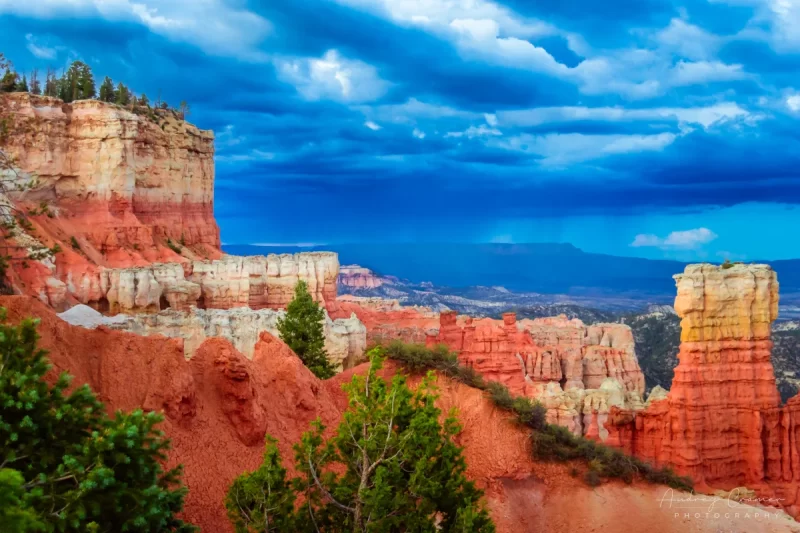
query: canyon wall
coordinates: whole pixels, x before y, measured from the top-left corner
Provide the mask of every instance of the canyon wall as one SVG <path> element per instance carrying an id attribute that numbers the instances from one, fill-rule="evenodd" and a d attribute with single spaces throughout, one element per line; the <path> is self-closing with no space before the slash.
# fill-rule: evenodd
<path id="1" fill-rule="evenodd" d="M 338 280 L 339 285 L 355 289 L 371 289 L 379 287 L 387 283 L 388 280 L 376 275 L 369 269 L 356 265 L 344 265 L 340 268 Z"/>
<path id="2" fill-rule="evenodd" d="M 643 407 L 644 378 L 635 355 L 631 330 L 626 325 L 612 324 L 585 325 L 579 320 L 562 317 L 517 321 L 514 313 L 504 314 L 502 320 L 465 318 L 461 321 L 454 311 L 441 313 L 438 333 L 427 336 L 427 345 L 444 344 L 458 353 L 461 363 L 473 367 L 488 379 L 505 384 L 513 394 L 537 398 L 548 408 L 548 421 L 565 426 L 575 433 L 606 436 L 605 423 L 611 407 L 634 409 Z"/>
<path id="3" fill-rule="evenodd" d="M 317 418 L 330 428 L 337 426 L 348 403 L 341 386 L 355 374 L 367 371 L 365 365 L 326 381 L 317 380 L 284 343 L 265 332 L 258 337 L 252 360 L 245 359 L 227 339 L 213 338 L 202 342 L 191 360 L 185 360 L 180 340 L 141 336 L 101 327 L 91 330 L 66 324 L 39 300 L 23 297 L 0 297 L 0 307 L 7 307 L 9 320 L 14 323 L 28 316 L 40 317 L 39 334 L 54 369 L 47 377 L 52 383 L 63 370 L 75 376 L 74 385 L 88 384 L 110 411 L 140 409 L 164 412 L 165 420 L 159 425 L 171 442 L 166 466 L 184 465 L 183 480 L 188 488 L 184 517 L 204 530 L 225 533 L 233 531 L 224 506 L 225 492 L 236 477 L 261 465 L 265 433 L 275 437 L 290 475 L 294 475 L 292 446 Z M 798 530 L 771 510 L 771 518 L 743 522 L 727 516 L 708 520 L 691 520 L 660 503 L 667 489 L 659 485 L 607 483 L 593 489 L 569 473 L 572 465 L 532 461 L 528 432 L 511 421 L 506 412 L 497 409 L 481 392 L 439 376 L 437 405 L 444 413 L 456 408 L 463 429 L 457 437 L 466 461 L 468 477 L 485 490 L 488 507 L 499 533 L 564 531 L 579 533 L 601 530 L 657 531 L 666 533 L 745 530 L 756 533 Z M 736 512 L 764 514 L 765 510 L 737 504 Z M 397 368 L 389 361 L 382 374 L 388 378 Z M 408 381 L 414 387 L 417 377 Z"/>
<path id="4" fill-rule="evenodd" d="M 40 185 L 18 198 L 25 202 L 49 201 L 74 235 L 83 239 L 102 255 L 110 266 L 129 264 L 132 258 L 159 257 L 167 239 L 206 254 L 217 252 L 220 244 L 218 228 L 213 216 L 214 180 L 214 137 L 212 132 L 201 130 L 165 111 L 151 117 L 135 114 L 115 105 L 93 100 L 78 101 L 68 104 L 53 98 L 16 93 L 4 97 L 3 105 L 11 112 L 15 126 L 4 150 L 14 158 L 26 177 L 38 179 Z"/>
<path id="5" fill-rule="evenodd" d="M 167 310 L 154 314 L 119 315 L 107 323 L 109 328 L 145 336 L 160 335 L 184 340 L 184 353 L 187 358 L 193 357 L 199 347 L 207 338 L 218 337 L 228 339 L 248 360 L 253 358 L 256 345 L 263 331 L 276 337 L 280 336 L 276 325 L 285 312 L 268 309 L 255 310 L 244 307 L 230 309 L 201 309 L 193 308 L 189 311 Z M 366 327 L 354 316 L 332 320 L 326 313 L 324 323 L 325 347 L 329 359 L 337 371 L 350 368 L 365 361 L 366 340 Z M 68 312 L 60 315 L 69 321 Z"/>

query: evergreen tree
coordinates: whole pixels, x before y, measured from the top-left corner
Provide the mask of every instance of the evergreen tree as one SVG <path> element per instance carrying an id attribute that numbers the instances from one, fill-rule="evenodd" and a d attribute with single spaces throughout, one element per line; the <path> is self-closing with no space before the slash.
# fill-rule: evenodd
<path id="1" fill-rule="evenodd" d="M 31 94 L 38 95 L 42 95 L 42 90 L 38 75 L 38 71 L 34 69 L 31 74 L 30 89 Z"/>
<path id="2" fill-rule="evenodd" d="M 144 93 L 140 96 L 139 100 L 139 104 L 144 107 L 150 107 L 149 100 L 146 95 Z"/>
<path id="3" fill-rule="evenodd" d="M 326 379 L 336 374 L 328 358 L 324 345 L 325 341 L 323 323 L 325 316 L 324 311 L 312 298 L 305 282 L 301 280 L 296 285 L 293 299 L 287 307 L 286 315 L 278 320 L 277 327 L 281 338 L 300 358 L 307 367 L 319 378 Z"/>
<path id="4" fill-rule="evenodd" d="M 14 531 L 76 532 L 80 531 L 187 532 L 196 530 L 175 516 L 182 510 L 186 489 L 178 486 L 180 469 L 164 471 L 162 466 L 169 443 L 156 427 L 162 418 L 158 414 L 139 411 L 129 413 L 117 412 L 113 418 L 107 415 L 103 405 L 85 385 L 68 393 L 69 375 L 61 374 L 53 386 L 43 379 L 49 368 L 44 351 L 36 347 L 38 338 L 34 321 L 26 320 L 16 327 L 0 323 L 0 459 L 0 523 Z M 0 321 L 5 322 L 5 311 L 0 309 Z"/>
<path id="5" fill-rule="evenodd" d="M 130 103 L 130 99 L 131 95 L 129 90 L 121 81 L 116 88 L 115 95 L 115 104 L 122 106 L 126 106 Z"/>
<path id="6" fill-rule="evenodd" d="M 414 391 L 409 390 L 404 376 L 397 374 L 389 384 L 377 374 L 383 362 L 380 349 L 371 351 L 371 364 L 367 376 L 356 375 L 345 389 L 349 398 L 349 407 L 335 435 L 326 442 L 323 436 L 325 428 L 318 419 L 294 447 L 297 477 L 287 481 L 275 440 L 268 438 L 263 464 L 256 471 L 239 476 L 230 487 L 226 500 L 226 508 L 237 533 L 342 532 L 395 532 L 490 533 L 496 530 L 481 500 L 483 494 L 466 476 L 466 465 L 461 449 L 452 441 L 461 429 L 453 413 L 440 424 L 441 412 L 435 405 L 436 395 L 432 374 L 428 375 Z"/>
<path id="7" fill-rule="evenodd" d="M 49 67 L 46 76 L 44 92 L 45 96 L 55 97 L 59 97 L 59 84 L 54 71 Z"/>
<path id="8" fill-rule="evenodd" d="M 86 63 L 80 63 L 78 70 L 79 96 L 79 99 L 91 99 L 96 97 L 96 91 L 95 82 L 91 68 Z"/>
<path id="9" fill-rule="evenodd" d="M 15 92 L 17 85 L 17 74 L 10 69 L 11 68 L 6 68 L 5 74 L 0 81 L 0 92 Z"/>
<path id="10" fill-rule="evenodd" d="M 112 79 L 106 75 L 100 87 L 99 92 L 99 99 L 102 101 L 112 103 L 115 101 L 115 91 Z"/>
<path id="11" fill-rule="evenodd" d="M 29 89 L 26 76 L 24 74 L 21 79 L 18 83 L 16 89 L 16 91 L 21 92 L 29 92 Z"/>

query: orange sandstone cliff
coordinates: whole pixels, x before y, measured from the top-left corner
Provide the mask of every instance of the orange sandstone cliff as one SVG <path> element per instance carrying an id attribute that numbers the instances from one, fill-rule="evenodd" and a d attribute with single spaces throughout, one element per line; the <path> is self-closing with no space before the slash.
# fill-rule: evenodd
<path id="1" fill-rule="evenodd" d="M 292 457 L 291 446 L 317 417 L 330 427 L 336 426 L 348 402 L 340 386 L 355 372 L 365 372 L 364 365 L 326 381 L 318 381 L 283 343 L 265 332 L 261 335 L 252 360 L 245 359 L 227 340 L 214 338 L 202 342 L 191 361 L 184 360 L 181 340 L 139 336 L 102 327 L 92 330 L 70 325 L 56 317 L 43 303 L 27 296 L 0 297 L 0 307 L 6 307 L 11 322 L 30 316 L 40 317 L 41 345 L 49 350 L 54 369 L 49 378 L 64 370 L 76 375 L 74 386 L 88 383 L 110 410 L 142 408 L 165 412 L 162 427 L 172 442 L 169 465 L 184 464 L 184 481 L 189 486 L 184 516 L 207 532 L 232 532 L 223 503 L 226 490 L 236 475 L 259 466 L 266 432 L 277 437 L 284 459 Z M 487 504 L 500 533 L 583 532 L 606 530 L 623 532 L 658 531 L 663 533 L 729 531 L 767 532 L 800 531 L 793 523 L 769 510 L 737 505 L 738 516 L 726 512 L 717 518 L 689 517 L 662 501 L 668 493 L 665 487 L 640 483 L 629 486 L 614 482 L 593 489 L 570 475 L 568 465 L 533 462 L 527 432 L 511 422 L 507 412 L 496 409 L 481 392 L 439 377 L 440 397 L 437 403 L 444 412 L 456 407 L 464 430 L 456 438 L 463 447 L 470 477 L 486 490 Z M 389 363 L 386 374 L 397 370 Z"/>
<path id="2" fill-rule="evenodd" d="M 688 266 L 683 274 L 675 276 L 678 292 L 674 307 L 682 319 L 681 345 L 671 390 L 666 398 L 653 402 L 646 410 L 634 413 L 634 421 L 628 424 L 622 412 L 615 439 L 636 455 L 659 464 L 673 465 L 678 472 L 692 476 L 698 483 L 723 488 L 745 485 L 768 497 L 779 498 L 782 505 L 794 516 L 800 515 L 800 395 L 781 407 L 771 360 L 771 324 L 778 316 L 778 283 L 776 273 L 767 265 L 735 265 L 729 268 L 704 264 Z"/>

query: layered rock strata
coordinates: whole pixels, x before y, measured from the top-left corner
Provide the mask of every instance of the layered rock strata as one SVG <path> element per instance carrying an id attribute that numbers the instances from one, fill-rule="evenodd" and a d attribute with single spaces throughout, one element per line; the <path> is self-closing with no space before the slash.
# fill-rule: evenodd
<path id="1" fill-rule="evenodd" d="M 3 104 L 14 119 L 14 127 L 4 148 L 16 161 L 24 176 L 38 179 L 38 187 L 19 198 L 24 201 L 48 200 L 74 236 L 84 239 L 113 266 L 117 263 L 130 264 L 131 256 L 142 258 L 159 255 L 168 240 L 207 254 L 219 251 L 219 231 L 213 216 L 214 170 L 214 137 L 212 132 L 202 130 L 165 112 L 152 118 L 135 114 L 120 107 L 95 100 L 78 101 L 68 104 L 53 98 L 16 93 L 4 97 Z"/>
<path id="2" fill-rule="evenodd" d="M 669 394 L 659 401 L 653 401 L 646 410 L 633 413 L 633 422 L 625 412 L 617 412 L 619 423 L 611 426 L 613 441 L 645 459 L 674 466 L 678 472 L 692 476 L 697 482 L 723 488 L 745 485 L 769 496 L 778 497 L 796 517 L 800 500 L 800 397 L 795 397 L 782 408 L 771 361 L 771 325 L 778 313 L 778 283 L 776 274 L 768 265 L 735 265 L 730 268 L 705 264 L 688 266 L 683 274 L 675 276 L 678 291 L 674 308 L 682 319 L 679 361 Z"/>
<path id="3" fill-rule="evenodd" d="M 339 285 L 353 289 L 373 289 L 381 286 L 387 284 L 388 280 L 377 275 L 369 269 L 356 265 L 343 265 L 340 269 L 338 279 Z"/>
<path id="4" fill-rule="evenodd" d="M 253 358 L 255 347 L 263 331 L 278 337 L 277 322 L 286 312 L 267 309 L 255 310 L 247 308 L 221 309 L 206 310 L 193 308 L 188 311 L 165 310 L 155 314 L 128 315 L 123 318 L 120 314 L 107 324 L 110 328 L 134 333 L 145 336 L 156 335 L 182 339 L 186 358 L 191 358 L 207 338 L 218 337 L 228 339 L 248 360 Z M 332 320 L 326 313 L 324 325 L 325 347 L 330 361 L 338 371 L 350 368 L 364 361 L 364 356 L 367 343 L 365 326 L 354 316 Z"/>
<path id="5" fill-rule="evenodd" d="M 189 487 L 183 517 L 207 531 L 226 533 L 233 531 L 224 507 L 225 494 L 236 477 L 261 465 L 265 433 L 275 437 L 290 474 L 294 476 L 291 447 L 317 418 L 330 428 L 337 426 L 348 401 L 341 387 L 355 373 L 365 373 L 366 365 L 329 380 L 318 381 L 281 341 L 265 332 L 260 335 L 252 360 L 245 359 L 227 339 L 206 339 L 192 359 L 185 361 L 179 340 L 135 335 L 103 328 L 92 330 L 71 326 L 55 317 L 50 309 L 32 298 L 2 297 L 0 303 L 13 323 L 29 316 L 40 317 L 41 346 L 48 350 L 53 369 L 47 378 L 53 382 L 63 370 L 75 375 L 74 385 L 88 384 L 109 409 L 163 411 L 166 419 L 159 425 L 171 442 L 166 466 L 183 465 L 183 482 Z M 584 532 L 600 530 L 622 530 L 673 533 L 689 531 L 743 531 L 741 520 L 723 517 L 695 520 L 677 516 L 674 508 L 660 504 L 666 487 L 637 483 L 632 487 L 611 482 L 592 489 L 568 472 L 573 465 L 532 461 L 528 432 L 511 421 L 506 412 L 499 410 L 479 391 L 440 377 L 437 405 L 444 413 L 456 408 L 463 429 L 457 438 L 464 451 L 468 477 L 486 491 L 486 501 L 499 533 L 525 532 Z M 748 532 L 761 533 L 799 530 L 770 509 L 770 518 L 745 523 Z M 764 513 L 764 509 L 736 504 L 736 513 Z M 383 373 L 388 377 L 395 369 L 389 361 Z"/>
<path id="6" fill-rule="evenodd" d="M 505 314 L 502 321 L 488 319 L 474 320 L 468 317 L 460 321 L 454 311 L 441 314 L 439 331 L 426 339 L 429 345 L 444 344 L 458 353 L 461 362 L 476 369 L 488 379 L 505 384 L 512 393 L 540 399 L 547 408 L 549 421 L 565 426 L 577 434 L 594 433 L 603 437 L 607 435 L 605 425 L 611 407 L 638 409 L 643 406 L 644 378 L 635 355 L 631 330 L 622 324 L 600 324 L 586 327 L 580 320 L 563 317 L 517 321 L 514 313 Z"/>

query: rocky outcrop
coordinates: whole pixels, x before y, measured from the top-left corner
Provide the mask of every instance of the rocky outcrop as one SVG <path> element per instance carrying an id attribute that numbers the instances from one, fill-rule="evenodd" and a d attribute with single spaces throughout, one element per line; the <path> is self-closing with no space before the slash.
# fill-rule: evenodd
<path id="1" fill-rule="evenodd" d="M 41 346 L 48 350 L 53 369 L 48 378 L 53 381 L 62 370 L 75 376 L 74 385 L 88 384 L 110 409 L 164 411 L 166 419 L 159 425 L 171 442 L 166 467 L 183 466 L 183 481 L 188 487 L 183 517 L 207 531 L 225 533 L 233 531 L 224 509 L 224 496 L 234 478 L 261 465 L 265 433 L 275 437 L 291 476 L 292 448 L 313 420 L 320 419 L 328 428 L 337 426 L 348 401 L 341 387 L 355 372 L 364 373 L 365 366 L 323 382 L 315 378 L 279 339 L 262 332 L 251 361 L 245 358 L 225 339 L 208 339 L 189 362 L 184 359 L 179 340 L 140 336 L 102 328 L 90 330 L 70 325 L 59 319 L 42 303 L 29 297 L 2 297 L 0 303 L 13 323 L 32 315 L 40 318 Z M 570 474 L 570 465 L 532 461 L 528 432 L 511 421 L 506 412 L 497 409 L 481 392 L 439 376 L 437 405 L 444 413 L 456 408 L 462 428 L 457 440 L 464 449 L 468 477 L 486 491 L 486 501 L 499 533 L 524 531 L 586 533 L 599 530 L 619 530 L 622 523 L 631 531 L 685 532 L 744 531 L 759 533 L 798 530 L 770 510 L 770 518 L 747 521 L 724 516 L 694 520 L 661 503 L 667 487 L 637 483 L 631 487 L 611 482 L 592 489 Z M 765 512 L 761 509 L 741 505 L 736 512 Z M 396 369 L 389 361 L 383 375 L 390 376 Z M 686 498 L 686 494 L 674 493 L 675 498 Z M 413 387 L 418 378 L 408 380 Z"/>
<path id="2" fill-rule="evenodd" d="M 387 284 L 388 280 L 377 275 L 369 269 L 356 265 L 343 265 L 340 269 L 338 279 L 339 285 L 353 289 L 373 289 L 381 286 Z"/>
<path id="3" fill-rule="evenodd" d="M 293 296 L 294 287 L 299 280 L 305 281 L 314 300 L 331 310 L 336 310 L 336 273 L 338 269 L 338 259 L 335 253 L 314 252 L 306 253 L 246 257 L 226 256 L 219 260 L 176 263 L 159 263 L 119 269 L 99 267 L 65 271 L 64 282 L 54 278 L 60 285 L 56 296 L 42 289 L 41 300 L 58 309 L 68 297 L 109 314 L 126 313 L 157 312 L 164 309 L 187 310 L 193 306 L 212 309 L 228 309 L 238 307 L 284 309 Z"/>
<path id="4" fill-rule="evenodd" d="M 338 254 L 331 252 L 304 252 L 306 253 L 243 257 L 226 256 L 219 260 L 194 262 L 188 279 L 201 287 L 201 307 L 223 309 L 246 306 L 253 309 L 274 308 L 284 308 L 292 300 L 295 285 L 301 280 L 305 281 L 314 300 L 328 307 L 335 307 L 337 290 L 336 280 L 339 271 Z"/>
<path id="5" fill-rule="evenodd" d="M 349 296 L 342 296 L 336 300 L 336 309 L 330 310 L 333 317 L 347 317 L 354 313 L 366 327 L 368 344 L 382 344 L 397 340 L 410 343 L 425 343 L 428 337 L 436 334 L 439 323 L 439 314 L 432 312 L 429 308 L 415 307 L 403 307 L 395 300 L 386 300 L 378 298 L 360 298 Z"/>
<path id="6" fill-rule="evenodd" d="M 488 319 L 474 320 L 468 317 L 460 321 L 455 312 L 441 313 L 439 331 L 426 340 L 429 345 L 444 344 L 458 353 L 460 362 L 476 369 L 488 379 L 505 384 L 512 393 L 540 399 L 548 410 L 548 420 L 566 427 L 577 434 L 608 435 L 605 426 L 611 408 L 637 409 L 643 407 L 644 378 L 635 356 L 632 333 L 628 327 L 620 324 L 600 324 L 586 327 L 580 320 L 562 317 L 517 321 L 514 313 L 505 314 L 502 321 Z"/>
<path id="7" fill-rule="evenodd" d="M 192 358 L 207 338 L 218 337 L 228 339 L 239 352 L 249 359 L 253 358 L 261 333 L 265 332 L 278 337 L 277 322 L 286 312 L 267 309 L 255 310 L 241 307 L 230 309 L 212 309 L 206 310 L 193 308 L 188 311 L 165 310 L 154 314 L 118 315 L 106 323 L 108 327 L 145 336 L 162 335 L 167 337 L 183 339 L 184 353 L 187 358 Z M 352 367 L 364 361 L 367 342 L 365 326 L 354 316 L 332 320 L 326 313 L 324 322 L 325 346 L 329 359 L 338 371 Z M 70 316 L 68 312 L 59 315 L 68 320 Z M 82 320 L 79 316 L 75 323 L 80 325 Z"/>
<path id="8" fill-rule="evenodd" d="M 137 260 L 159 258 L 168 240 L 204 254 L 219 253 L 219 229 L 213 218 L 214 162 L 213 132 L 200 129 L 165 112 L 149 117 L 132 113 L 120 107 L 95 100 L 78 101 L 68 104 L 56 99 L 21 93 L 5 95 L 3 104 L 13 116 L 15 126 L 4 149 L 13 157 L 24 174 L 39 180 L 39 186 L 19 198 L 24 202 L 50 201 L 63 227 L 97 251 L 110 266 L 126 266 Z"/>
<path id="9" fill-rule="evenodd" d="M 776 273 L 767 265 L 735 265 L 731 266 L 689 265 L 683 274 L 675 276 L 678 291 L 674 308 L 681 318 L 681 345 L 671 389 L 668 394 L 654 390 L 645 410 L 626 413 L 617 409 L 617 422 L 609 425 L 611 442 L 657 464 L 673 466 L 678 472 L 692 476 L 700 485 L 726 489 L 743 485 L 756 490 L 760 496 L 779 498 L 782 505 L 796 517 L 800 512 L 800 429 L 798 422 L 799 396 L 781 407 L 771 361 L 770 325 L 778 316 L 778 283 Z"/>

